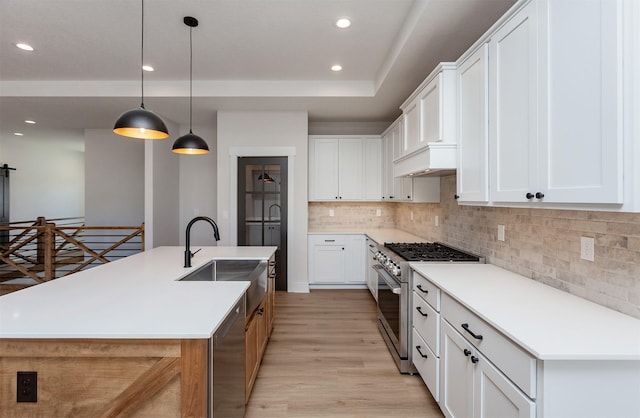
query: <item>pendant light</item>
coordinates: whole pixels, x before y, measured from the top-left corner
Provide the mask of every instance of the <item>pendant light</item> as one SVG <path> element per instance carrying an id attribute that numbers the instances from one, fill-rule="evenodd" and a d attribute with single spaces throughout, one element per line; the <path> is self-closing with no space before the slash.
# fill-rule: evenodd
<path id="1" fill-rule="evenodd" d="M 198 21 L 195 17 L 186 16 L 183 21 L 189 27 L 190 51 L 190 104 L 189 114 L 190 118 L 189 133 L 180 137 L 174 142 L 172 150 L 174 153 L 183 154 L 205 154 L 209 152 L 208 146 L 205 140 L 192 132 L 192 104 L 193 96 L 192 92 L 193 72 L 193 58 L 192 35 L 193 28 L 198 26 Z"/>
<path id="2" fill-rule="evenodd" d="M 141 75 L 141 104 L 139 108 L 128 111 L 122 114 L 115 123 L 113 131 L 117 134 L 127 137 L 142 139 L 164 139 L 169 136 L 167 127 L 160 117 L 154 113 L 145 109 L 144 104 L 144 71 L 142 67 L 144 63 L 144 0 L 141 0 L 142 6 L 142 12 L 141 25 L 142 29 L 141 40 L 141 63 L 140 67 Z"/>

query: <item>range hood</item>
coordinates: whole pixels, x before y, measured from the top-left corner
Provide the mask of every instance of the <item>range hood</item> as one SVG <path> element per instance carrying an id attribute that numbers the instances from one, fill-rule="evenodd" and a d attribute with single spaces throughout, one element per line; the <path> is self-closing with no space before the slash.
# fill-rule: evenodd
<path id="1" fill-rule="evenodd" d="M 457 169 L 457 144 L 448 142 L 432 142 L 393 161 L 394 177 L 426 175 L 445 171 L 450 172 Z"/>

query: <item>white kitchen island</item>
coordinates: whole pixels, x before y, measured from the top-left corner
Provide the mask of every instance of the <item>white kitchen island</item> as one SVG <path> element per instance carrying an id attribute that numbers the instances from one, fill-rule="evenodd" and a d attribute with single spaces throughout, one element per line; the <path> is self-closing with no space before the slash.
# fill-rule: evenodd
<path id="1" fill-rule="evenodd" d="M 184 268 L 184 247 L 157 248 L 0 297 L 0 416 L 114 416 L 119 413 L 136 411 L 138 416 L 199 416 L 206 412 L 207 388 L 206 374 L 207 348 L 209 340 L 248 288 L 249 282 L 178 281 L 213 259 L 270 259 L 276 247 L 204 247 L 192 258 L 192 268 Z M 16 403 L 17 371 L 38 371 L 38 401 L 34 403 Z"/>
<path id="2" fill-rule="evenodd" d="M 413 361 L 446 416 L 451 417 L 465 416 L 536 417 L 542 418 L 601 417 L 634 418 L 640 416 L 640 320 L 492 265 L 484 264 L 423 264 L 413 263 L 414 308 Z M 421 311 L 437 318 L 432 322 L 422 321 Z"/>

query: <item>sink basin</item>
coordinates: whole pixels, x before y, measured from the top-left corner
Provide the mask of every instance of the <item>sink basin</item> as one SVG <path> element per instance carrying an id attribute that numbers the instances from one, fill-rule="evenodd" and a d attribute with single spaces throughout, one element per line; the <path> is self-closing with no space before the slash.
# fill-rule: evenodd
<path id="1" fill-rule="evenodd" d="M 246 293 L 246 313 L 249 314 L 255 310 L 266 293 L 267 281 L 267 261 L 263 260 L 244 260 L 230 259 L 228 260 L 213 260 L 182 278 L 179 281 L 250 281 L 251 283 Z"/>

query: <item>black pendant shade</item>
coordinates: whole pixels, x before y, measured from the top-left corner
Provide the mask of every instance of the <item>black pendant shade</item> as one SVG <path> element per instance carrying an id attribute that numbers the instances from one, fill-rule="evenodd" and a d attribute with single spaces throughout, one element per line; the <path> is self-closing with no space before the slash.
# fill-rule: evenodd
<path id="1" fill-rule="evenodd" d="M 174 153 L 183 154 L 205 154 L 209 152 L 208 146 L 205 140 L 198 136 L 194 134 L 190 131 L 189 133 L 180 137 L 174 142 L 172 150 Z"/>
<path id="2" fill-rule="evenodd" d="M 192 95 L 193 75 L 193 56 L 192 33 L 192 29 L 198 26 L 198 21 L 195 17 L 187 16 L 183 20 L 184 24 L 189 27 L 190 43 L 190 107 L 189 112 L 190 118 L 189 133 L 178 138 L 174 143 L 172 148 L 172 152 L 179 154 L 195 155 L 200 154 L 205 154 L 209 152 L 209 148 L 206 141 L 192 132 L 192 120 L 193 114 L 192 109 L 193 93 Z"/>
<path id="3" fill-rule="evenodd" d="M 127 111 L 119 117 L 114 126 L 114 133 L 128 137 L 142 139 L 164 139 L 168 137 L 168 130 L 161 118 L 154 113 L 145 109 L 143 105 L 139 108 Z"/>
<path id="4" fill-rule="evenodd" d="M 119 117 L 114 126 L 113 132 L 122 136 L 141 139 L 166 139 L 169 135 L 168 130 L 165 124 L 160 117 L 144 108 L 144 71 L 142 68 L 144 61 L 144 0 L 141 0 L 141 75 L 141 104 L 139 108 L 128 111 L 124 113 Z"/>

